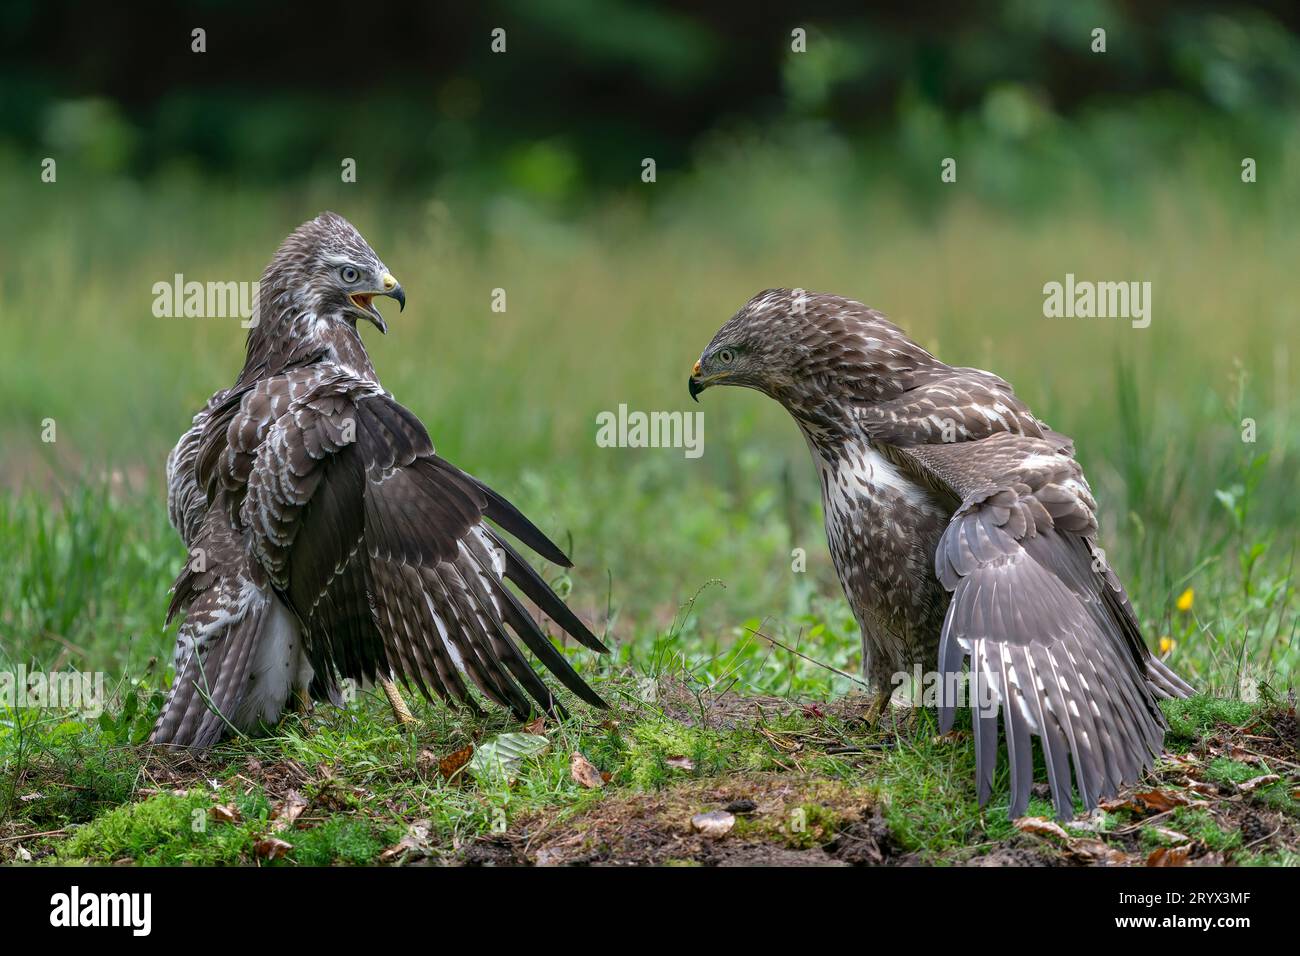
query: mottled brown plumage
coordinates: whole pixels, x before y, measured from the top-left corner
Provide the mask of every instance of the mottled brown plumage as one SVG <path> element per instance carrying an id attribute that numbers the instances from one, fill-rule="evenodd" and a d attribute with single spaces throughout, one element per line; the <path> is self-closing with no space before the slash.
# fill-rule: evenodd
<path id="1" fill-rule="evenodd" d="M 605 706 L 553 646 L 507 581 L 578 641 L 600 652 L 606 649 L 488 520 L 554 563 L 570 566 L 564 554 L 505 499 L 437 455 L 422 423 L 381 387 L 356 327 L 358 317 L 387 328 L 371 299 L 383 294 L 405 302 L 401 288 L 354 228 L 341 217 L 327 213 L 305 224 L 286 239 L 262 276 L 257 321 L 248 335 L 246 363 L 235 385 L 214 395 L 168 457 L 169 512 L 192 557 L 176 583 L 169 616 L 184 612 L 175 660 L 176 680 L 151 738 L 154 743 L 205 747 L 233 728 L 245 732 L 276 721 L 294 693 L 335 697 L 339 678 L 381 682 L 394 676 L 430 695 L 475 706 L 468 684 L 523 718 L 535 702 L 548 713 L 559 706 L 515 642 L 520 641 L 570 690 L 593 705 Z"/>
<path id="2" fill-rule="evenodd" d="M 821 483 L 828 538 L 836 570 L 862 631 L 865 675 L 878 691 L 889 692 L 894 676 L 920 668 L 942 675 L 941 723 L 945 731 L 953 725 L 955 680 L 968 660 L 971 701 L 989 699 L 994 707 L 973 714 L 979 799 L 988 800 L 997 760 L 1000 707 L 1010 765 L 1012 818 L 1025 813 L 1033 780 L 1031 734 L 1039 737 L 1058 814 L 1072 814 L 1072 780 L 1089 809 L 1140 775 L 1161 751 L 1165 723 L 1155 699 L 1188 694 L 1192 689 L 1149 653 L 1124 589 L 1097 546 L 1096 506 L 1069 439 L 1036 418 L 1003 379 L 979 369 L 949 367 L 920 347 L 881 314 L 851 299 L 794 290 L 768 290 L 755 297 L 718 331 L 689 380 L 693 397 L 712 384 L 751 386 L 789 409 L 807 439 Z"/>

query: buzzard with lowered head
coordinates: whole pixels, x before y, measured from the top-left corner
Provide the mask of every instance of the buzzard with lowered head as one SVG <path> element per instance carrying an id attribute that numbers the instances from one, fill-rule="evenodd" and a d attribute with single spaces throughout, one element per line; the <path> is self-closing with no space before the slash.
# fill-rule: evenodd
<path id="1" fill-rule="evenodd" d="M 802 430 L 817 468 L 832 559 L 862 633 L 864 671 L 884 707 L 895 676 L 917 666 L 939 677 L 941 729 L 951 729 L 963 664 L 968 662 L 969 700 L 989 704 L 972 712 L 980 804 L 990 796 L 997 760 L 1000 709 L 1010 770 L 1010 816 L 1024 815 L 1033 783 L 1032 735 L 1039 736 L 1057 814 L 1071 817 L 1074 785 L 1088 809 L 1138 778 L 1161 752 L 1165 724 L 1157 698 L 1188 695 L 1193 689 L 1148 651 L 1124 588 L 1097 545 L 1096 506 L 1069 439 L 1036 418 L 1005 381 L 988 371 L 945 365 L 872 308 L 834 295 L 770 289 L 754 297 L 717 332 L 688 379 L 692 397 L 714 385 L 750 386 L 783 404 Z"/>

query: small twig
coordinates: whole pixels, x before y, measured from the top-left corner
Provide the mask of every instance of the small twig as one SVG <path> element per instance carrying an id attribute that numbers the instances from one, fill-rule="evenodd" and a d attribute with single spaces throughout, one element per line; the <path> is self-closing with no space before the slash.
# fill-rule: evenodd
<path id="1" fill-rule="evenodd" d="M 833 666 L 817 660 L 792 648 L 778 640 L 752 628 L 746 628 L 747 631 L 792 654 L 808 662 L 825 669 L 856 683 L 865 688 L 870 689 L 870 685 L 858 677 L 843 671 Z"/>
<path id="2" fill-rule="evenodd" d="M 43 636 L 53 640 L 60 644 L 65 649 L 70 652 L 79 654 L 83 657 L 90 656 L 89 652 L 84 648 L 60 635 L 52 632 L 46 631 Z M 59 670 L 62 668 L 55 666 L 52 670 Z"/>
<path id="3" fill-rule="evenodd" d="M 65 829 L 56 830 L 33 833 L 21 834 L 5 837 L 0 837 L 0 843 L 5 843 L 14 842 L 48 836 L 65 835 L 68 831 Z"/>
<path id="4" fill-rule="evenodd" d="M 829 755 L 839 755 L 862 754 L 868 751 L 893 749 L 895 745 L 891 740 L 886 742 L 873 743 L 854 746 L 838 746 L 829 748 L 825 751 Z"/>
<path id="5" fill-rule="evenodd" d="M 1249 843 L 1242 847 L 1244 851 L 1260 843 L 1267 841 L 1281 831 L 1282 828 L 1280 824 L 1275 830 Z"/>
<path id="6" fill-rule="evenodd" d="M 1179 808 L 1175 807 L 1170 809 L 1144 818 L 1130 826 L 1112 831 L 1113 835 L 1121 835 L 1136 831 L 1149 824 L 1172 814 Z"/>

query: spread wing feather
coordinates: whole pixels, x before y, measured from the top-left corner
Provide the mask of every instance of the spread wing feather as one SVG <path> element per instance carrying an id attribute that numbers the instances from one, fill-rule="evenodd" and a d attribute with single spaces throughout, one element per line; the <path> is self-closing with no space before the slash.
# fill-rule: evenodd
<path id="1" fill-rule="evenodd" d="M 218 505 L 207 510 L 207 519 L 236 539 L 214 585 L 204 576 L 181 576 L 172 610 L 187 609 L 186 629 L 202 628 L 204 606 L 235 586 L 232 567 L 260 577 L 259 601 L 278 595 L 297 617 L 314 674 L 313 695 L 333 697 L 338 676 L 367 682 L 392 675 L 432 697 L 476 707 L 470 686 L 523 718 L 536 706 L 553 713 L 560 705 L 519 648 L 521 642 L 569 689 L 593 706 L 606 705 L 576 673 L 505 582 L 512 582 L 562 629 L 589 648 L 606 649 L 513 546 L 483 520 L 488 519 L 551 561 L 571 566 L 563 552 L 501 495 L 438 456 L 417 417 L 374 386 L 337 367 L 312 365 L 266 378 L 214 398 L 179 453 L 195 476 L 196 495 Z M 177 707 L 171 721 L 205 721 L 200 736 L 210 742 L 221 735 L 220 718 L 200 699 Z M 222 656 L 246 654 L 237 620 L 229 620 L 218 642 Z M 248 676 L 222 659 L 220 673 L 236 687 Z M 177 681 L 180 692 L 200 698 L 201 682 Z M 246 644 L 253 644 L 259 626 L 250 604 Z M 210 696 L 219 707 L 226 682 Z M 184 519 L 187 502 L 179 500 L 176 511 Z"/>
<path id="2" fill-rule="evenodd" d="M 1063 818 L 1072 815 L 1075 790 L 1090 809 L 1149 768 L 1161 749 L 1165 724 L 1155 700 L 1157 693 L 1187 693 L 1191 688 L 1151 658 L 1123 587 L 1095 544 L 1095 505 L 1068 438 L 1043 427 L 1031 435 L 995 429 L 979 438 L 946 444 L 907 441 L 899 430 L 888 454 L 916 476 L 945 489 L 959 502 L 935 552 L 935 575 L 952 596 L 941 634 L 939 660 L 943 688 L 954 687 L 964 661 L 968 661 L 980 802 L 990 795 L 998 756 L 999 716 L 1005 732 L 1011 779 L 1011 817 L 1026 812 L 1032 785 L 1032 736 L 1040 738 L 1055 808 Z M 939 710 L 943 730 L 952 728 L 955 701 L 946 699 Z M 991 417 L 967 412 L 971 433 Z M 1005 416 L 1025 417 L 1001 395 Z"/>
<path id="3" fill-rule="evenodd" d="M 579 642 L 602 651 L 606 649 L 513 547 L 483 522 L 486 517 L 544 555 L 568 566 L 564 553 L 502 496 L 436 455 L 419 419 L 389 397 L 352 380 L 325 380 L 294 399 L 287 413 L 264 435 L 249 477 L 242 518 L 257 534 L 257 550 L 273 579 L 303 621 L 314 670 L 367 680 L 392 673 L 425 693 L 472 705 L 469 685 L 523 718 L 535 703 L 547 713 L 559 710 L 558 702 L 519 649 L 521 641 L 562 683 L 592 705 L 606 706 L 561 656 L 504 582 L 509 580 Z"/>

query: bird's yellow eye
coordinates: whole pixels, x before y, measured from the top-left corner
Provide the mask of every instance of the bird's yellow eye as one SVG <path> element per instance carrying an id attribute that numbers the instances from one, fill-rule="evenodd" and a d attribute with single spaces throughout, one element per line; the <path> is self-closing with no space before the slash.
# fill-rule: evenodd
<path id="1" fill-rule="evenodd" d="M 360 277 L 359 271 L 355 267 L 349 266 L 343 266 L 340 270 L 340 277 L 345 283 L 352 284 L 357 282 Z"/>

